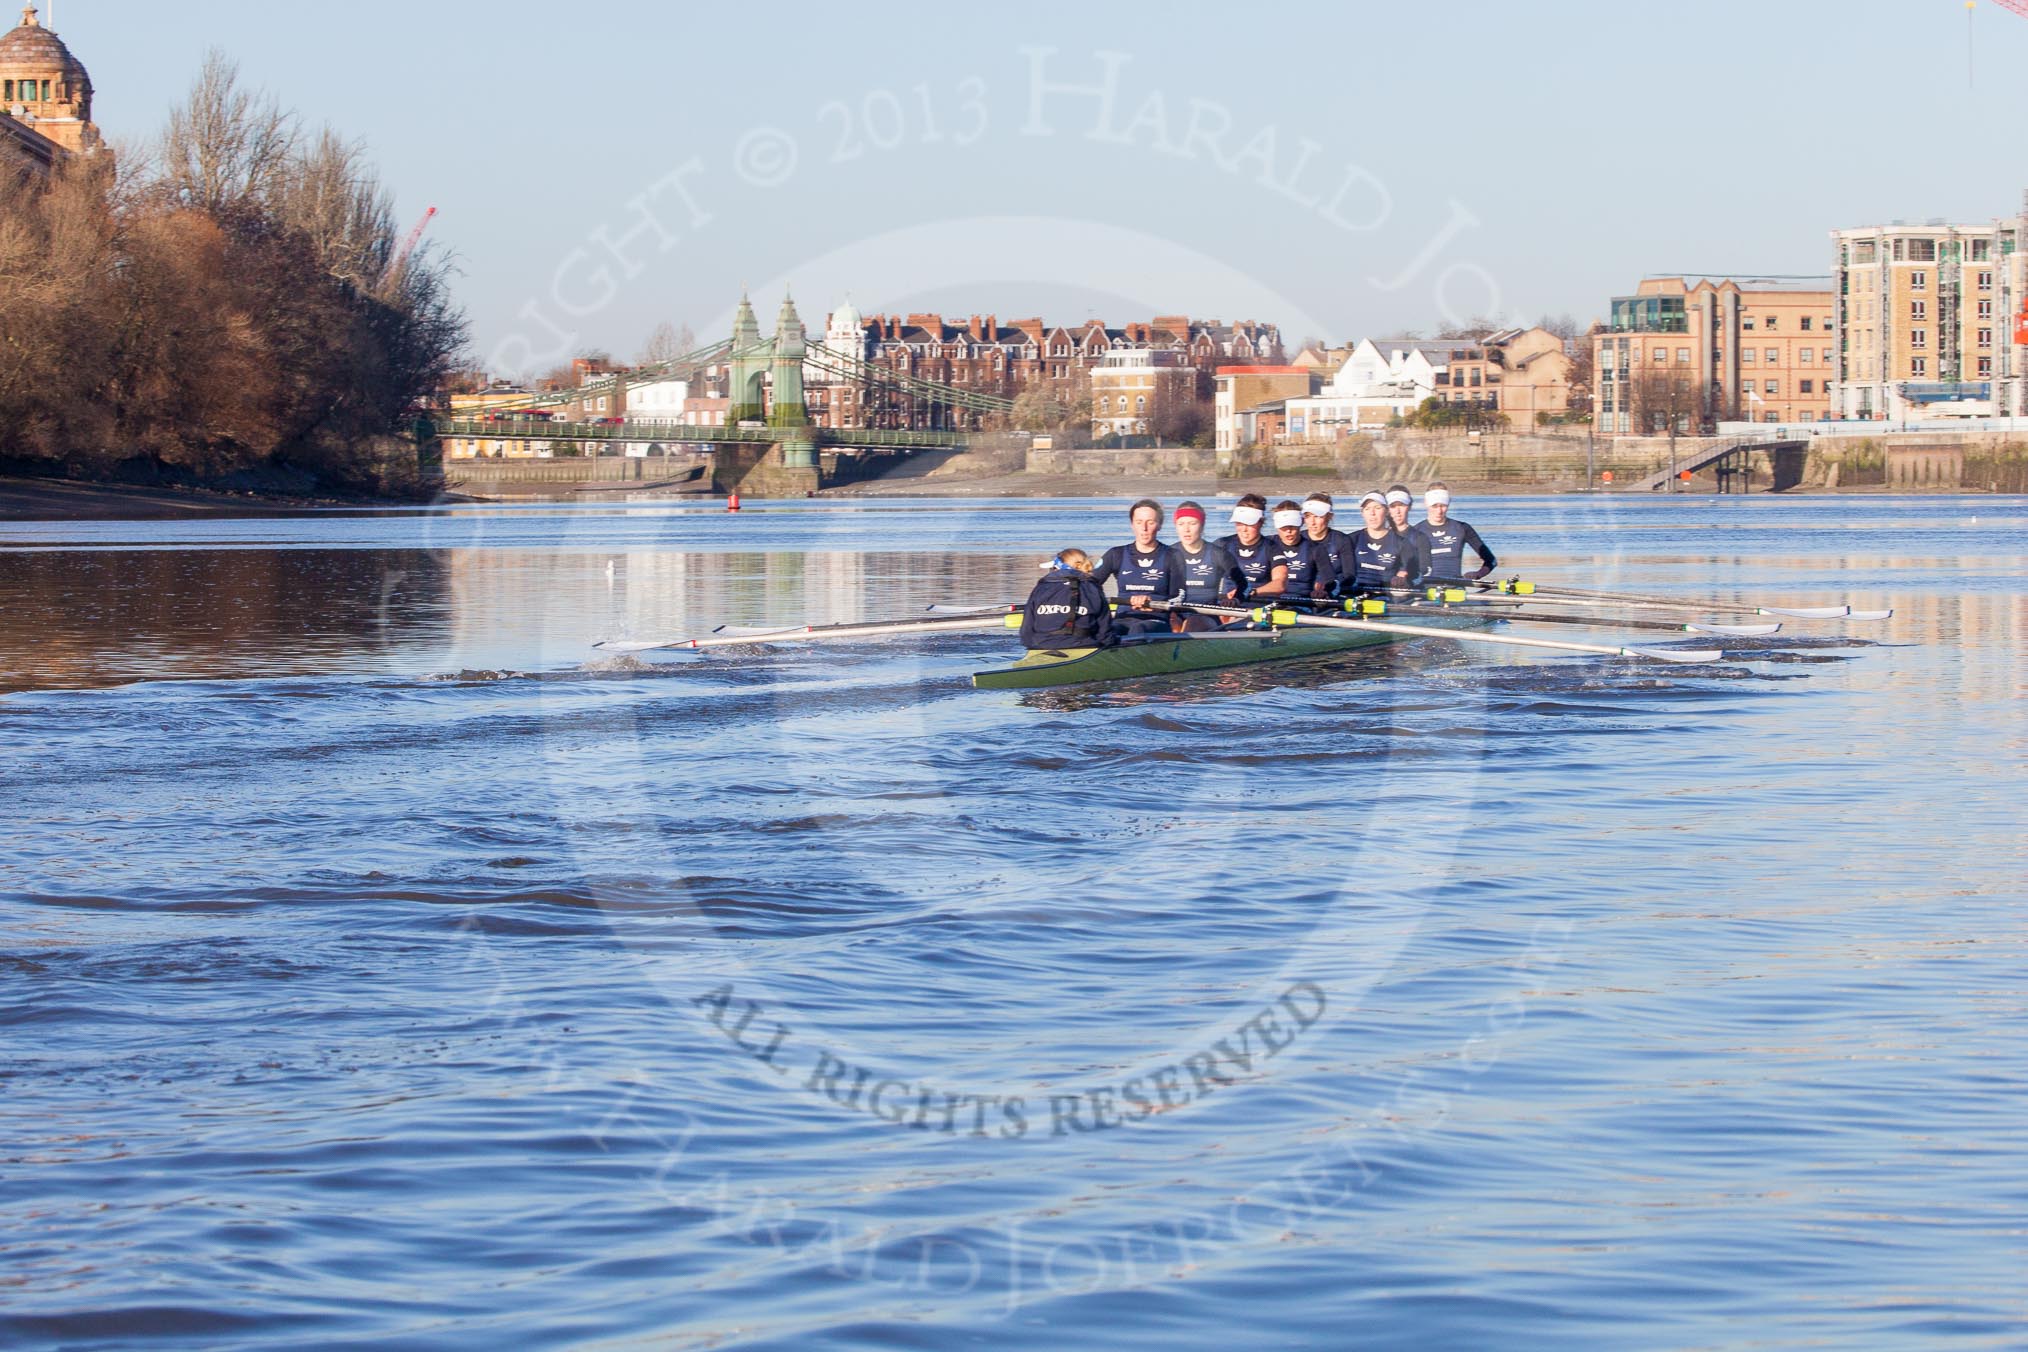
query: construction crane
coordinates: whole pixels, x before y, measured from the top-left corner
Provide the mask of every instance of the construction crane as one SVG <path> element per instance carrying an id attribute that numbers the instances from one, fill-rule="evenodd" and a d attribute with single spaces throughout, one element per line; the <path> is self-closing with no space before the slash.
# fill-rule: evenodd
<path id="1" fill-rule="evenodd" d="M 391 281 L 398 277 L 403 267 L 417 246 L 428 225 L 439 209 L 431 205 L 420 220 L 416 223 L 392 258 L 383 274 L 383 282 Z"/>

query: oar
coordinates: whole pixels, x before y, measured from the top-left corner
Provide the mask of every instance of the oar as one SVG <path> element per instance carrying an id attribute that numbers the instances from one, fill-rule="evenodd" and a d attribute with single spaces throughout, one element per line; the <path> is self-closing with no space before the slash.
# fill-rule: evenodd
<path id="1" fill-rule="evenodd" d="M 1200 613 L 1268 622 L 1281 626 L 1328 627 L 1398 634 L 1413 637 L 1435 637 L 1497 645 L 1629 657 L 1685 664 L 1700 664 L 1721 661 L 1725 655 L 1719 650 L 1667 650 L 1651 648 L 1607 646 L 1448 629 L 1363 620 L 1310 615 L 1288 610 L 1243 610 L 1234 608 L 1192 605 L 1183 608 Z"/>
<path id="2" fill-rule="evenodd" d="M 890 620 L 837 622 L 833 624 L 785 626 L 779 625 L 746 626 L 742 625 L 720 625 L 711 630 L 714 635 L 734 635 L 750 637 L 769 635 L 799 636 L 823 632 L 835 627 L 848 626 L 856 629 L 897 628 L 924 622 L 920 615 Z M 925 613 L 936 616 L 982 618 L 1022 613 L 1023 607 L 1018 604 L 1000 604 L 988 606 L 964 606 L 932 605 L 925 608 Z"/>
<path id="3" fill-rule="evenodd" d="M 847 638 L 885 637 L 904 634 L 971 631 L 1019 627 L 1019 616 L 998 613 L 982 616 L 922 621 L 884 621 L 766 630 L 755 633 L 716 632 L 705 636 L 667 641 L 604 640 L 593 645 L 597 649 L 616 652 L 633 652 L 670 649 L 693 649 L 761 643 Z"/>
<path id="4" fill-rule="evenodd" d="M 1499 582 L 1471 582 L 1471 589 L 1515 596 L 1531 596 L 1541 601 L 1559 604 L 1590 604 L 1596 606 L 1625 606 L 1640 609 L 1660 609 L 1704 613 L 1717 612 L 1781 616 L 1804 619 L 1827 619 L 1844 618 L 1872 621 L 1891 618 L 1892 609 L 1860 610 L 1847 606 L 1813 607 L 1776 607 L 1724 601 L 1688 602 L 1661 597 L 1584 590 L 1510 579 Z"/>
<path id="5" fill-rule="evenodd" d="M 1600 626 L 1732 637 L 1767 637 L 1779 632 L 1782 624 L 1734 625 L 1686 623 L 1588 615 L 1522 613 L 1528 602 L 1516 601 L 1491 602 L 1440 598 L 1433 601 L 1426 597 L 1422 602 L 1398 606 L 1399 612 L 1411 615 L 1434 604 L 1445 610 L 1486 613 L 1502 620 L 1516 620 L 1575 626 Z M 1395 612 L 1395 603 L 1369 600 L 1349 600 L 1343 603 L 1348 612 L 1369 615 Z"/>

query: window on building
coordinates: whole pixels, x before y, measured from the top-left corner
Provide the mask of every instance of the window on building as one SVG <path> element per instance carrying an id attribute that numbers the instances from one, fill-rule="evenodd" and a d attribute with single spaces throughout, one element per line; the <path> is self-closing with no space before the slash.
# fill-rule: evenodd
<path id="1" fill-rule="evenodd" d="M 1779 349 L 1770 347 L 1764 350 L 1764 361 L 1768 364 L 1777 364 L 1780 360 L 1780 354 Z"/>
<path id="2" fill-rule="evenodd" d="M 1769 410 L 1763 413 L 1763 421 L 1769 423 L 1774 423 L 1779 421 L 1779 416 L 1777 411 L 1773 410 Z"/>
<path id="3" fill-rule="evenodd" d="M 1911 329 L 1910 334 L 1910 347 L 1915 348 L 1927 348 L 1927 331 L 1923 329 Z"/>
<path id="4" fill-rule="evenodd" d="M 1910 273 L 1910 289 L 1918 291 L 1926 290 L 1928 274 L 1924 271 L 1918 270 Z"/>
<path id="5" fill-rule="evenodd" d="M 1832 363 L 1834 359 L 1834 348 L 1827 346 L 1821 349 L 1822 359 L 1824 364 L 1828 365 Z"/>
<path id="6" fill-rule="evenodd" d="M 1990 349 L 1992 345 L 1992 328 L 1980 328 L 1977 332 L 1977 346 L 1982 349 Z"/>
<path id="7" fill-rule="evenodd" d="M 1668 352 L 1665 347 L 1657 346 L 1652 351 L 1651 355 L 1653 364 L 1660 365 L 1665 364 L 1668 359 Z"/>
<path id="8" fill-rule="evenodd" d="M 1750 317 L 1742 318 L 1742 329 L 1745 331 L 1754 331 L 1756 327 L 1756 320 Z"/>
<path id="9" fill-rule="evenodd" d="M 1916 321 L 1926 321 L 1927 315 L 1927 304 L 1925 300 L 1912 300 L 1910 304 L 1910 319 Z"/>
<path id="10" fill-rule="evenodd" d="M 1741 359 L 1744 364 L 1754 364 L 1757 359 L 1757 349 L 1749 347 L 1741 350 Z"/>
<path id="11" fill-rule="evenodd" d="M 1908 255 L 1909 261 L 1922 262 L 1930 262 L 1936 260 L 1936 240 L 1927 238 L 1914 238 L 1909 240 Z"/>
<path id="12" fill-rule="evenodd" d="M 1144 412 L 1146 407 L 1146 396 L 1135 396 L 1135 411 L 1138 413 Z"/>
<path id="13" fill-rule="evenodd" d="M 1808 365 L 1812 364 L 1814 356 L 1814 349 L 1808 348 L 1799 348 L 1798 353 L 1799 364 Z"/>
<path id="14" fill-rule="evenodd" d="M 1764 382 L 1764 393 L 1770 396 L 1779 394 L 1779 381 L 1770 379 Z"/>
<path id="15" fill-rule="evenodd" d="M 1981 291 L 1991 291 L 1993 287 L 1993 273 L 1989 271 L 1981 271 L 1976 274 L 1977 289 Z"/>
<path id="16" fill-rule="evenodd" d="M 1799 326 L 1801 330 L 1806 332 L 1812 329 L 1813 320 L 1811 316 L 1802 316 L 1799 320 Z"/>
<path id="17" fill-rule="evenodd" d="M 1927 361 L 1926 357 L 1916 356 L 1910 358 L 1910 374 L 1914 377 L 1926 377 L 1928 373 Z"/>
<path id="18" fill-rule="evenodd" d="M 1875 240 L 1857 241 L 1853 246 L 1852 261 L 1858 264 L 1868 264 L 1876 262 L 1877 246 Z"/>
<path id="19" fill-rule="evenodd" d="M 1979 357 L 1977 361 L 1977 374 L 1982 378 L 1989 378 L 1992 373 L 1992 357 Z"/>
<path id="20" fill-rule="evenodd" d="M 1676 360 L 1679 365 L 1688 365 L 1690 361 L 1691 349 L 1687 347 L 1678 347 L 1676 350 Z"/>
<path id="21" fill-rule="evenodd" d="M 1812 379 L 1802 379 L 1799 383 L 1799 393 L 1807 395 L 1815 392 L 1815 381 Z"/>
<path id="22" fill-rule="evenodd" d="M 4 81 L 4 97 L 6 101 L 10 103 L 14 101 L 15 97 L 15 83 L 12 79 Z"/>
<path id="23" fill-rule="evenodd" d="M 1771 315 L 1765 318 L 1764 329 L 1767 331 L 1774 331 L 1778 329 L 1778 316 Z"/>
<path id="24" fill-rule="evenodd" d="M 1974 261 L 1986 261 L 1990 256 L 1990 249 L 1991 241 L 1984 239 L 1975 239 L 1970 242 L 1970 258 Z"/>

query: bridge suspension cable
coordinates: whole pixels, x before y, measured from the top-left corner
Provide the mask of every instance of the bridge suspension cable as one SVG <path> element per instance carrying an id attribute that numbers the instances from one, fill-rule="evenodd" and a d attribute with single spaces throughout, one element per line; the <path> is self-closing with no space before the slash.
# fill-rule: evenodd
<path id="1" fill-rule="evenodd" d="M 813 346 L 806 355 L 805 363 L 827 373 L 851 380 L 884 385 L 934 404 L 953 406 L 980 413 L 1005 413 L 1012 410 L 1012 399 L 925 380 Z"/>

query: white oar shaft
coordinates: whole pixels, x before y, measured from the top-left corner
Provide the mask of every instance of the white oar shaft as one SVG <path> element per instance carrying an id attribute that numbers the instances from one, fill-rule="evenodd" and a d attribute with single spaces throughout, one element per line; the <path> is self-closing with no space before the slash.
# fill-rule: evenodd
<path id="1" fill-rule="evenodd" d="M 1862 620 L 1883 620 L 1892 616 L 1892 610 L 1857 610 L 1845 605 L 1818 607 L 1776 607 L 1726 601 L 1687 602 L 1658 597 L 1560 587 L 1550 584 L 1534 584 L 1531 593 L 1511 593 L 1542 600 L 1572 604 L 1714 613 L 1772 615 L 1808 619 L 1848 618 Z"/>
<path id="2" fill-rule="evenodd" d="M 1547 605 L 1598 609 L 1624 609 L 1696 614 L 1776 615 L 1801 619 L 1862 618 L 1872 619 L 1883 618 L 1892 612 L 1855 612 L 1844 606 L 1813 608 L 1760 607 L 1728 602 L 1676 602 L 1657 599 L 1643 600 L 1627 600 L 1567 595 L 1539 589 L 1516 597 L 1525 602 Z"/>
<path id="3" fill-rule="evenodd" d="M 848 638 L 865 638 L 924 633 L 1002 629 L 1006 624 L 1006 616 L 997 614 L 988 617 L 897 623 L 878 622 L 855 625 L 810 626 L 761 632 L 756 634 L 716 634 L 670 641 L 641 641 L 607 640 L 594 645 L 601 650 L 623 652 L 739 646 L 767 643 Z"/>
<path id="4" fill-rule="evenodd" d="M 1397 634 L 1405 636 L 1446 638 L 1498 646 L 1519 647 L 1610 656 L 1624 656 L 1680 663 L 1700 663 L 1722 661 L 1723 653 L 1718 650 L 1669 650 L 1599 645 L 1491 634 L 1475 631 L 1396 624 L 1382 621 L 1343 619 L 1295 613 L 1291 620 L 1298 627 L 1331 627 Z M 1192 605 L 1186 608 L 1204 613 L 1244 617 L 1249 611 Z"/>

